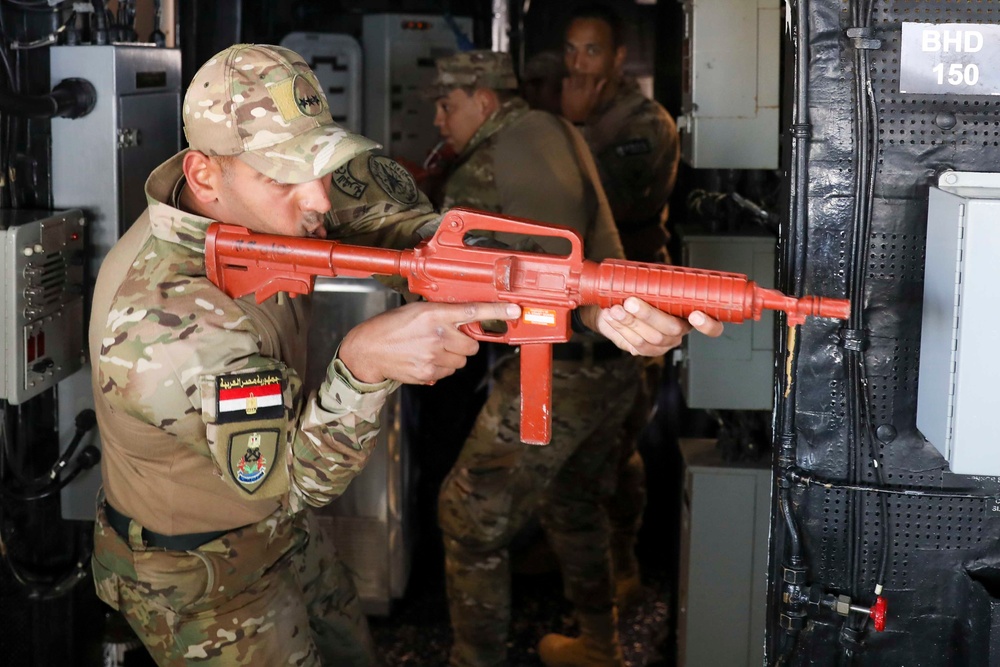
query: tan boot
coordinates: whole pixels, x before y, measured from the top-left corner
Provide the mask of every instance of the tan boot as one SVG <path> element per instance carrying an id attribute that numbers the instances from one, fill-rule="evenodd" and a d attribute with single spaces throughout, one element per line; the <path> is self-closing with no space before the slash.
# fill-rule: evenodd
<path id="1" fill-rule="evenodd" d="M 613 610 L 604 614 L 578 614 L 580 637 L 572 638 L 554 633 L 545 635 L 540 641 L 538 647 L 539 658 L 546 667 L 623 667 L 624 663 L 617 628 L 617 612 Z"/>

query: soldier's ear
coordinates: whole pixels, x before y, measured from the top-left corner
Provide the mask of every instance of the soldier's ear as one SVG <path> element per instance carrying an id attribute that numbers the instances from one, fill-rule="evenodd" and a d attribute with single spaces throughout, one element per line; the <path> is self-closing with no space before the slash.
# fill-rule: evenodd
<path id="1" fill-rule="evenodd" d="M 627 54 L 626 46 L 622 45 L 616 48 L 614 61 L 615 71 L 621 71 L 623 67 Z"/>
<path id="2" fill-rule="evenodd" d="M 473 94 L 474 102 L 481 116 L 484 121 L 496 111 L 500 106 L 498 97 L 496 93 L 493 89 L 485 88 L 477 88 Z"/>
<path id="3" fill-rule="evenodd" d="M 203 204 L 208 204 L 217 200 L 219 183 L 222 175 L 220 165 L 205 154 L 195 150 L 189 150 L 185 155 L 183 161 L 183 169 L 186 180 L 187 189 L 196 200 Z"/>

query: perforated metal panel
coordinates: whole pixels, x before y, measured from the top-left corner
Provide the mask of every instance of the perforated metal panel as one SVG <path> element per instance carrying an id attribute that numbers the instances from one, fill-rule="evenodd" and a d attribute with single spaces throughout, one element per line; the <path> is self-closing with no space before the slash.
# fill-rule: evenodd
<path id="1" fill-rule="evenodd" d="M 884 588 L 890 611 L 886 634 L 863 633 L 865 649 L 852 657 L 852 665 L 987 665 L 998 651 L 991 633 L 997 591 L 988 562 L 996 556 L 1000 528 L 988 497 L 998 491 L 997 479 L 953 475 L 940 453 L 923 438 L 915 426 L 918 379 L 928 189 L 941 171 L 1000 171 L 1000 99 L 987 95 L 899 94 L 901 23 L 1000 23 L 1000 4 L 992 0 L 876 0 L 856 3 L 845 0 L 810 1 L 808 100 L 810 131 L 806 192 L 808 220 L 795 252 L 805 267 L 803 291 L 845 297 L 850 285 L 850 263 L 855 231 L 857 152 L 863 143 L 857 134 L 858 102 L 854 81 L 855 49 L 847 31 L 855 26 L 855 8 L 870 4 L 872 35 L 882 45 L 867 52 L 874 117 L 872 130 L 875 170 L 869 232 L 861 238 L 864 253 L 862 311 L 863 350 L 854 354 L 864 362 L 852 369 L 839 334 L 845 323 L 809 322 L 800 332 L 795 414 L 798 466 L 816 475 L 890 489 L 889 494 L 811 487 L 792 492 L 811 583 L 870 605 L 883 557 L 885 562 Z M 833 665 L 843 660 L 839 616 L 814 613 L 790 664 Z M 776 617 L 768 619 L 772 637 L 782 635 Z M 911 490 L 957 497 L 907 496 Z M 784 558 L 784 543 L 779 540 L 775 563 Z M 777 515 L 773 529 L 782 534 L 785 529 Z M 851 426 L 854 414 L 860 415 L 860 430 Z"/>

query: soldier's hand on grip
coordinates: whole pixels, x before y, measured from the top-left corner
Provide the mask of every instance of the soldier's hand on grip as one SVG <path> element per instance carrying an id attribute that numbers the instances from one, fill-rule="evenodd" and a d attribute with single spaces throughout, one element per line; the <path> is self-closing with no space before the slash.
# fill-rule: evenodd
<path id="1" fill-rule="evenodd" d="M 635 297 L 629 297 L 623 304 L 600 310 L 595 319 L 594 328 L 622 349 L 638 356 L 659 356 L 679 345 L 685 335 L 694 330 L 711 337 L 718 337 L 723 332 L 723 324 L 699 311 L 692 312 L 686 320 L 663 312 Z"/>
<path id="2" fill-rule="evenodd" d="M 381 314 L 359 324 L 346 335 L 337 355 L 359 381 L 375 383 L 390 379 L 406 384 L 431 384 L 465 366 L 467 357 L 476 353 L 480 347 L 478 342 L 458 329 L 460 325 L 475 322 L 516 319 L 520 314 L 520 308 L 514 304 L 486 303 L 451 304 L 420 302 L 406 305 Z"/>

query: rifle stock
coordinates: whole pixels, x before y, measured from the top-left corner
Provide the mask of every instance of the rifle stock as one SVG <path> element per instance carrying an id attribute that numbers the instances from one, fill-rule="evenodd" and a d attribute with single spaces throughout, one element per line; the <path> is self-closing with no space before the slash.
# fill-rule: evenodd
<path id="1" fill-rule="evenodd" d="M 458 208 L 448 211 L 435 235 L 406 251 L 348 245 L 336 241 L 254 233 L 237 226 L 213 223 L 206 236 L 206 271 L 209 279 L 230 297 L 237 298 L 253 293 L 259 303 L 281 291 L 294 295 L 311 293 L 316 276 L 369 277 L 373 275 L 397 275 L 406 279 L 410 291 L 430 301 L 450 303 L 485 302 L 513 302 L 522 307 L 522 318 L 508 322 L 506 332 L 487 331 L 478 323 L 463 324 L 460 329 L 477 340 L 519 345 L 521 355 L 521 440 L 529 444 L 547 444 L 551 437 L 551 395 L 552 345 L 571 339 L 570 314 L 576 307 L 594 304 L 603 308 L 621 303 L 633 295 L 672 315 L 685 318 L 696 309 L 725 323 L 759 319 L 764 309 L 785 311 L 790 325 L 801 324 L 808 316 L 849 318 L 850 301 L 809 296 L 797 298 L 758 286 L 742 274 L 615 260 L 596 262 L 584 259 L 582 237 L 573 229 Z M 564 239 L 570 249 L 567 255 L 544 254 L 466 244 L 469 232 L 492 232 Z"/>

